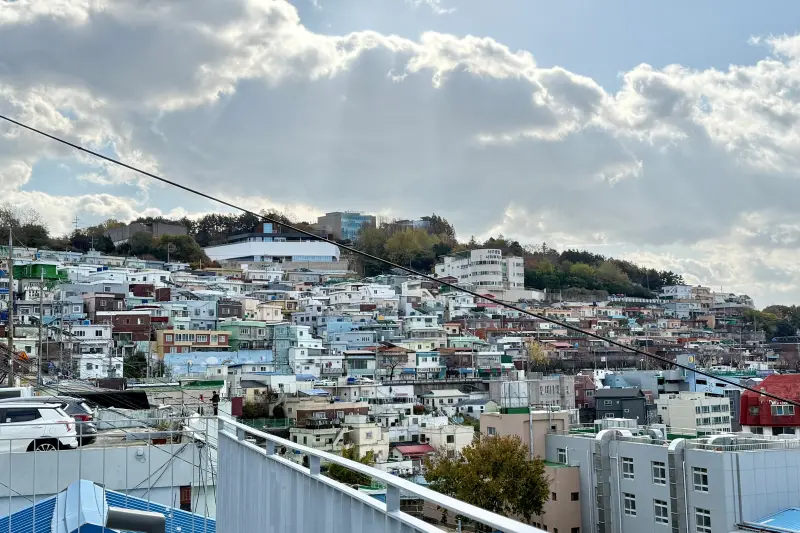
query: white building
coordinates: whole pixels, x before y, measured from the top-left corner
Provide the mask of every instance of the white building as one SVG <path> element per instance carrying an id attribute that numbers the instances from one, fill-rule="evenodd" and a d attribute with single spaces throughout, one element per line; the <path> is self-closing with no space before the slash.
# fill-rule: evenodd
<path id="1" fill-rule="evenodd" d="M 472 443 L 475 436 L 475 430 L 470 426 L 450 424 L 442 426 L 428 427 L 420 430 L 420 442 L 430 445 L 437 449 L 445 449 L 449 454 L 460 454 L 461 450 Z"/>
<path id="2" fill-rule="evenodd" d="M 301 242 L 243 242 L 207 247 L 203 249 L 210 259 L 218 261 L 252 262 L 272 264 L 289 262 L 298 263 L 306 262 L 310 263 L 335 262 L 339 260 L 339 249 L 334 245 L 324 242 L 305 241 Z"/>
<path id="3" fill-rule="evenodd" d="M 451 417 L 457 413 L 457 409 L 456 405 L 461 401 L 468 398 L 469 396 L 456 389 L 434 390 L 422 395 L 423 403 L 426 407 L 440 411 Z"/>
<path id="4" fill-rule="evenodd" d="M 384 428 L 374 422 L 368 422 L 368 415 L 345 415 L 344 425 L 350 428 L 345 438 L 345 443 L 354 445 L 359 458 L 372 451 L 376 462 L 382 462 L 389 459 L 389 440 L 388 435 L 384 432 Z"/>
<path id="5" fill-rule="evenodd" d="M 511 257 L 503 258 L 501 250 L 493 249 L 480 249 L 462 252 L 444 257 L 442 263 L 436 265 L 435 272 L 437 277 L 452 277 L 457 278 L 460 284 L 488 290 L 522 288 L 524 287 L 524 266 L 523 259 L 519 257 Z"/>
<path id="6" fill-rule="evenodd" d="M 699 392 L 681 392 L 672 394 L 661 395 L 655 401 L 662 422 L 671 428 L 671 432 L 687 435 L 701 436 L 731 431 L 730 398 L 722 396 L 713 396 Z"/>

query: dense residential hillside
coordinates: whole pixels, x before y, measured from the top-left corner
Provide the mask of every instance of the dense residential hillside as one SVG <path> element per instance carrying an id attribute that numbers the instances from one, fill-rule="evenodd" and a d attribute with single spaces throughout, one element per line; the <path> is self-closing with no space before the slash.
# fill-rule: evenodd
<path id="1" fill-rule="evenodd" d="M 627 261 L 611 258 L 585 251 L 571 249 L 560 252 L 544 243 L 537 246 L 523 245 L 499 235 L 480 243 L 473 238 L 466 242 L 458 242 L 454 227 L 444 218 L 434 214 L 421 219 L 428 223 L 426 228 L 401 228 L 392 223 L 382 224 L 375 228 L 364 227 L 355 243 L 344 241 L 360 250 L 424 272 L 430 272 L 439 258 L 450 253 L 481 248 L 500 249 L 504 255 L 524 257 L 526 287 L 554 291 L 574 290 L 603 291 L 612 294 L 647 297 L 657 293 L 663 285 L 683 284 L 682 275 L 669 271 L 644 268 Z M 8 205 L 0 208 L 0 240 L 7 241 L 9 224 L 14 227 L 15 238 L 21 245 L 84 252 L 93 247 L 103 253 L 149 257 L 164 260 L 167 256 L 167 247 L 173 260 L 199 264 L 210 264 L 201 247 L 224 242 L 227 236 L 254 231 L 262 220 L 252 214 L 211 214 L 195 219 L 170 220 L 160 217 L 139 218 L 137 222 L 160 221 L 186 225 L 188 236 L 166 236 L 155 239 L 144 233 L 133 234 L 129 242 L 115 248 L 105 231 L 123 224 L 112 219 L 91 227 L 74 230 L 70 235 L 56 238 L 50 235 L 40 215 L 34 211 L 19 212 Z M 367 276 L 388 272 L 389 267 L 383 263 L 357 258 L 354 266 Z M 294 220 L 285 214 L 273 212 L 263 212 L 274 219 L 310 230 L 314 229 L 311 222 Z"/>

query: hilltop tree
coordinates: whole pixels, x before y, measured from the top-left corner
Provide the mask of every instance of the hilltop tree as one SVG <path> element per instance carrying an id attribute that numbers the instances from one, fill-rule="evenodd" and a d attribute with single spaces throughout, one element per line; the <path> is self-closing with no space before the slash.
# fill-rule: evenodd
<path id="1" fill-rule="evenodd" d="M 550 481 L 545 474 L 544 461 L 538 457 L 530 461 L 528 447 L 516 436 L 482 436 L 464 449 L 456 456 L 449 456 L 446 450 L 439 450 L 425 460 L 426 478 L 434 490 L 501 515 L 517 515 L 530 522 L 532 515 L 543 513 L 543 505 L 548 498 Z"/>

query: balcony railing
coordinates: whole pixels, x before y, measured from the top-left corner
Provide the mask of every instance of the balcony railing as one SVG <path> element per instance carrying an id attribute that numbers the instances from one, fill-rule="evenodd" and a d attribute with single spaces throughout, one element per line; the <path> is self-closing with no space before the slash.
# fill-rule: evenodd
<path id="1" fill-rule="evenodd" d="M 218 433 L 219 451 L 219 474 L 217 480 L 217 522 L 220 531 L 289 531 L 323 533 L 345 531 L 355 533 L 412 532 L 441 533 L 442 529 L 401 510 L 401 500 L 412 499 L 427 502 L 435 508 L 446 509 L 453 514 L 505 533 L 535 533 L 541 530 L 484 510 L 375 468 L 281 438 L 226 419 L 221 419 Z M 385 502 L 322 475 L 322 463 L 338 465 L 371 478 L 372 484 L 385 487 Z M 299 457 L 306 466 L 302 466 L 288 457 Z"/>

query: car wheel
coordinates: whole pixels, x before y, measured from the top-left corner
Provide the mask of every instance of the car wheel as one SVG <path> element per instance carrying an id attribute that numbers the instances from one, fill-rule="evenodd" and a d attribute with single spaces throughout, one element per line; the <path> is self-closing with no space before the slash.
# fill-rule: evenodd
<path id="1" fill-rule="evenodd" d="M 34 451 L 56 451 L 58 448 L 53 442 L 49 441 L 44 441 L 40 442 L 36 442 L 34 447 Z"/>

